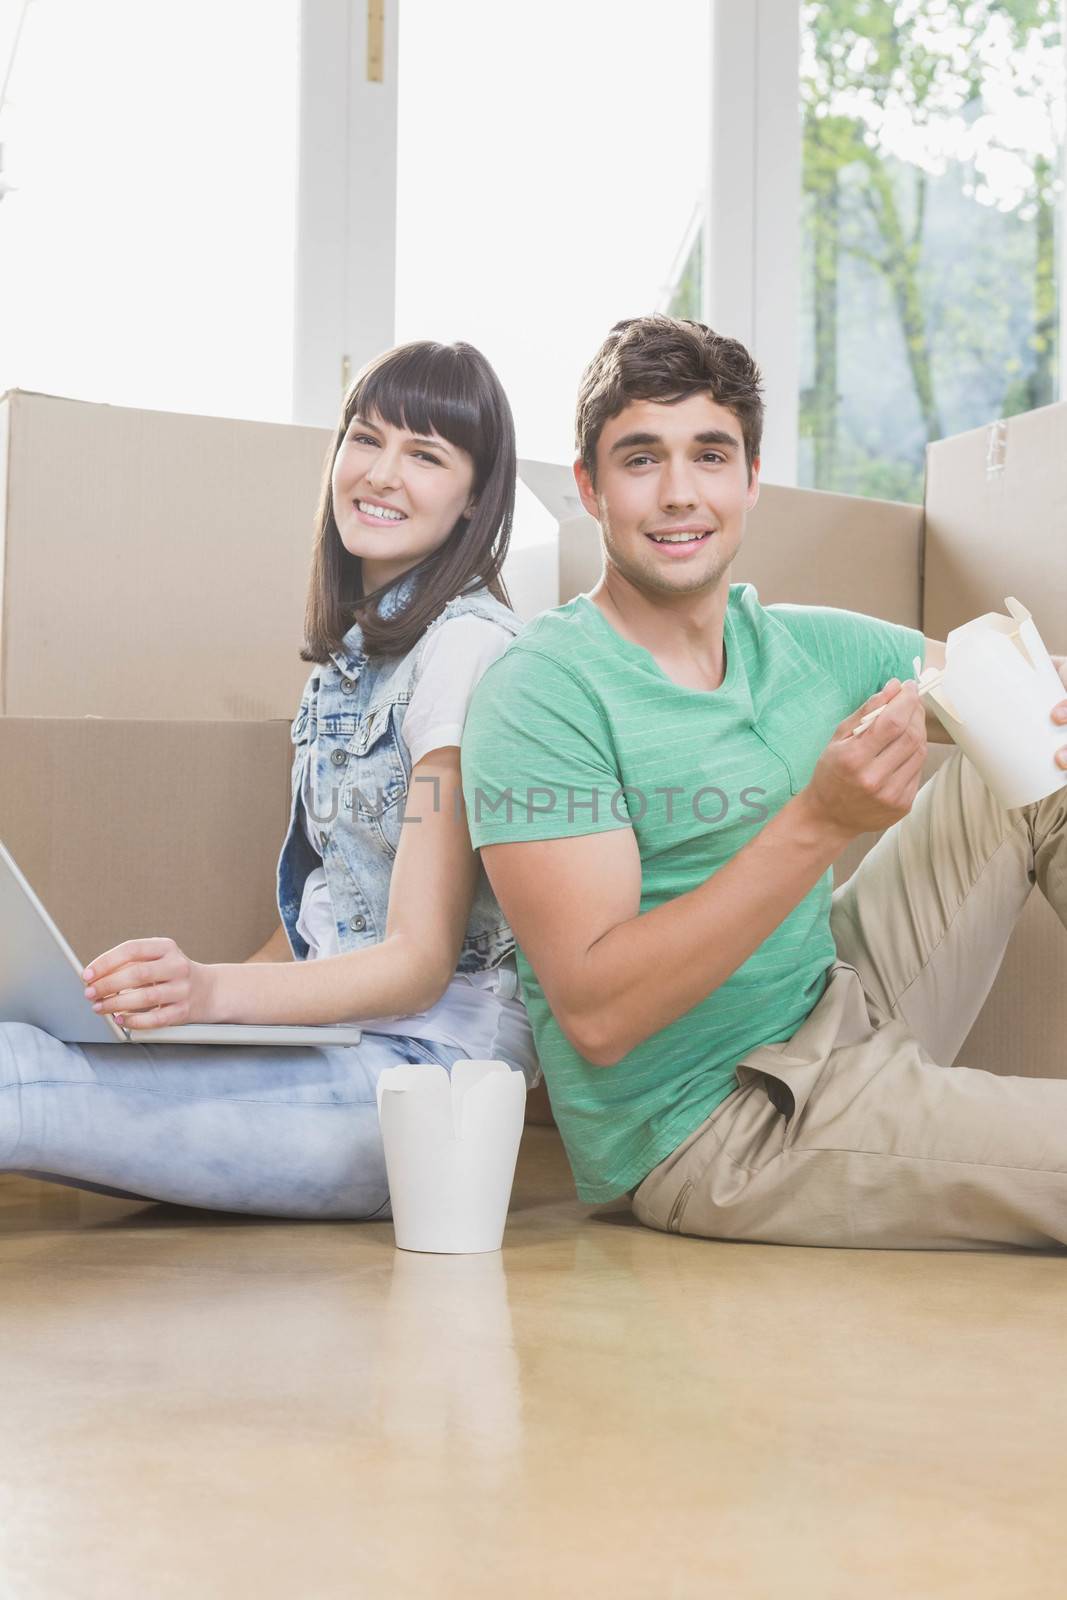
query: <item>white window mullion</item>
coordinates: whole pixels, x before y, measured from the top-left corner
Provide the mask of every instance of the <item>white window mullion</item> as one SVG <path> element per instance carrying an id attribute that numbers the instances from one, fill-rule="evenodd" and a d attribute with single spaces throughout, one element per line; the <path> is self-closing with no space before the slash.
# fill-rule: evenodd
<path id="1" fill-rule="evenodd" d="M 763 450 L 763 475 L 769 482 L 794 484 L 797 473 L 801 145 L 799 98 L 799 0 L 712 0 L 710 142 L 705 247 L 705 305 L 711 326 L 744 342 L 759 362 L 765 376 L 767 409 Z"/>
<path id="2" fill-rule="evenodd" d="M 300 158 L 298 171 L 293 404 L 294 422 L 328 427 L 335 423 L 346 377 L 393 341 L 395 322 L 397 86 L 397 0 L 303 0 L 301 20 L 300 91 Z M 382 14 L 382 67 L 380 81 L 368 75 L 368 43 L 376 9 Z"/>

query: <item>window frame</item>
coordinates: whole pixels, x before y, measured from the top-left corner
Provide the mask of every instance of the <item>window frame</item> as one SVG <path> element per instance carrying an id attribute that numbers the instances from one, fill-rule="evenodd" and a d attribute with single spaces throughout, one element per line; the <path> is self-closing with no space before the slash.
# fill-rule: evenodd
<path id="1" fill-rule="evenodd" d="M 398 0 L 301 0 L 299 115 L 292 418 L 298 424 L 335 427 L 347 383 L 365 360 L 394 344 L 396 275 Z M 375 6 L 383 15 L 384 55 L 381 81 L 368 80 L 368 26 Z"/>
<path id="2" fill-rule="evenodd" d="M 777 484 L 795 485 L 798 465 L 801 131 L 799 83 L 800 57 L 800 0 L 711 0 L 711 77 L 708 182 L 705 211 L 704 304 L 709 324 L 740 339 L 751 350 L 764 372 L 766 413 L 762 462 L 762 475 Z M 728 218 L 729 227 L 715 227 L 715 218 Z"/>

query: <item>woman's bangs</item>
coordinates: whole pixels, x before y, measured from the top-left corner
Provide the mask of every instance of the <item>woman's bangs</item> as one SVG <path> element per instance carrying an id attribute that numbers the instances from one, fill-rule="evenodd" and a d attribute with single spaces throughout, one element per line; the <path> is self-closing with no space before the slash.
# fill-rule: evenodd
<path id="1" fill-rule="evenodd" d="M 395 353 L 364 375 L 353 394 L 348 412 L 371 420 L 375 415 L 391 425 L 424 436 L 437 435 L 472 457 L 477 464 L 484 460 L 491 441 L 486 435 L 495 431 L 492 416 L 485 416 L 475 375 L 454 351 L 442 346 L 431 352 L 424 347 Z"/>

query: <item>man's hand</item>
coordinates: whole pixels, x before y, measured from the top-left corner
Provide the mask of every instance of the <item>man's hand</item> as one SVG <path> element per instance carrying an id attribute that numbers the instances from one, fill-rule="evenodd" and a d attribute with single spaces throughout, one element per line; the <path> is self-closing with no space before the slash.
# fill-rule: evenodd
<path id="1" fill-rule="evenodd" d="M 98 1014 L 112 1014 L 120 1024 L 131 1030 L 149 1031 L 153 1028 L 213 1020 L 211 967 L 191 961 L 171 938 L 151 938 L 124 942 L 97 957 L 81 974 L 87 985 L 84 994 Z"/>
<path id="2" fill-rule="evenodd" d="M 1052 712 L 1053 721 L 1061 726 L 1067 725 L 1067 698 L 1054 705 Z M 1052 657 L 1053 663 L 1056 667 L 1062 683 L 1067 689 L 1067 657 Z M 1063 745 L 1057 753 L 1057 762 L 1062 767 L 1067 767 L 1067 745 Z"/>
<path id="3" fill-rule="evenodd" d="M 920 784 L 927 747 L 924 709 L 912 679 L 902 684 L 896 677 L 841 724 L 824 751 L 803 794 L 818 817 L 848 838 L 870 831 L 880 831 L 908 814 Z M 852 736 L 863 716 L 882 705 L 886 708 L 869 725 Z"/>

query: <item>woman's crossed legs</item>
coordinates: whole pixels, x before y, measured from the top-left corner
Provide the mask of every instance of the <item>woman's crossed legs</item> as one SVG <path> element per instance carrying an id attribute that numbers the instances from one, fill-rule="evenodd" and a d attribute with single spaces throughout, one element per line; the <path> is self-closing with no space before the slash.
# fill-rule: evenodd
<path id="1" fill-rule="evenodd" d="M 70 1045 L 29 1024 L 0 1023 L 0 1170 L 19 1171 L 119 1193 L 211 1209 L 300 1218 L 369 1218 L 390 1216 L 376 1101 L 376 1084 L 382 1069 L 409 1061 L 450 1065 L 465 1054 L 446 1045 L 365 1032 L 358 1045 L 270 1048 L 160 1044 Z"/>

